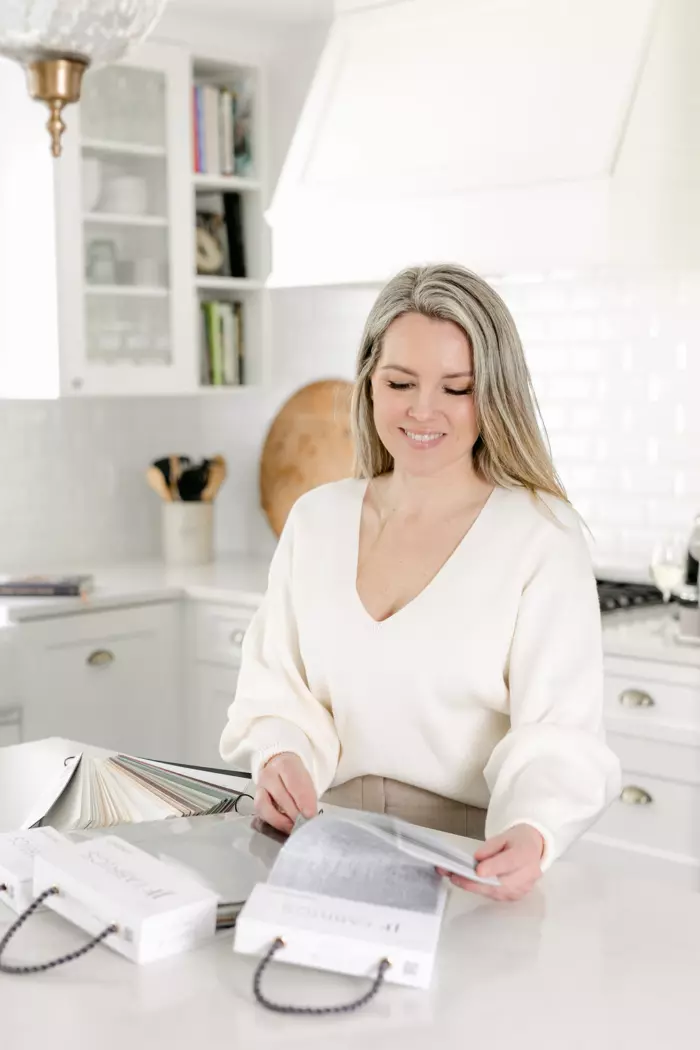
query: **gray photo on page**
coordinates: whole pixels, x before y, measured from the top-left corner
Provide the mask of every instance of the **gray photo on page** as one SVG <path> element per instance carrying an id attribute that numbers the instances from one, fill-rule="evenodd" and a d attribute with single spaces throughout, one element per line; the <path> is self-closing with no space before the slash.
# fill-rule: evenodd
<path id="1" fill-rule="evenodd" d="M 397 851 L 395 847 L 366 828 L 344 820 L 324 816 L 315 818 L 296 828 L 277 858 L 268 880 L 269 884 L 294 890 L 381 906 L 386 906 L 432 914 L 439 910 L 444 890 L 443 883 L 432 865 Z"/>

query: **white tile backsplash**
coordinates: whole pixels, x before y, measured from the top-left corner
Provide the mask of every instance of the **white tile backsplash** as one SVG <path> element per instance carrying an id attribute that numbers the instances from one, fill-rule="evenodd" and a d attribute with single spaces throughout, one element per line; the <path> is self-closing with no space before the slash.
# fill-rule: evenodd
<path id="1" fill-rule="evenodd" d="M 258 507 L 258 461 L 266 430 L 278 405 L 295 388 L 321 377 L 351 377 L 362 325 L 376 293 L 372 288 L 330 288 L 273 292 L 274 390 L 184 398 L 107 399 L 0 403 L 0 570 L 61 563 L 90 565 L 119 558 L 133 559 L 158 555 L 160 502 L 146 484 L 143 473 L 152 458 L 178 450 L 196 456 L 223 452 L 231 470 L 216 506 L 216 539 L 219 552 L 270 552 L 275 541 Z M 597 562 L 645 570 L 655 538 L 673 529 L 685 533 L 700 507 L 700 274 L 604 275 L 513 278 L 494 282 L 512 309 L 522 335 L 557 468 L 593 535 Z"/>

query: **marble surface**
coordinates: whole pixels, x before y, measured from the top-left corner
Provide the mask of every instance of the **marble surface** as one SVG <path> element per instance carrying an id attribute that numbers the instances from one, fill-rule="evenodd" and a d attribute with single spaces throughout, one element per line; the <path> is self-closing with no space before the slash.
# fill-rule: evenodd
<path id="1" fill-rule="evenodd" d="M 194 599 L 225 602 L 240 602 L 255 606 L 259 603 L 267 585 L 269 559 L 240 556 L 218 560 L 207 565 L 188 567 L 169 567 L 158 561 L 117 563 L 91 569 L 95 582 L 94 590 L 85 599 L 66 597 L 28 598 L 0 598 L 0 625 L 91 609 L 102 609 L 189 597 Z M 64 568 L 60 572 L 85 571 L 80 567 Z"/>
<path id="2" fill-rule="evenodd" d="M 697 1047 L 697 976 L 700 971 L 700 894 L 669 893 L 650 882 L 591 870 L 561 859 L 528 898 L 516 904 L 496 904 L 453 889 L 443 927 L 433 983 L 428 992 L 386 985 L 375 1001 L 355 1015 L 323 1019 L 279 1017 L 256 1005 L 251 989 L 255 960 L 232 954 L 232 933 L 221 933 L 213 943 L 188 954 L 139 968 L 101 946 L 82 959 L 44 974 L 14 977 L 0 974 L 0 1012 L 3 1046 L 65 1050 L 145 1050 L 227 1046 L 260 1050 L 330 1047 L 339 1050 L 482 1046 L 492 1050 L 657 1050 L 662 1047 L 684 1050 Z M 365 983 L 352 979 L 274 963 L 265 979 L 266 994 L 278 1000 L 318 1005 L 345 1001 L 357 996 Z M 45 912 L 34 917 L 17 936 L 7 959 L 38 961 L 78 947 L 82 934 L 56 916 Z M 12 919 L 0 905 L 0 936 Z"/>
<path id="3" fill-rule="evenodd" d="M 605 653 L 611 656 L 620 656 L 683 665 L 700 668 L 700 645 L 678 641 L 678 623 L 675 618 L 673 608 L 652 607 L 647 610 L 628 610 L 603 614 L 603 638 Z"/>

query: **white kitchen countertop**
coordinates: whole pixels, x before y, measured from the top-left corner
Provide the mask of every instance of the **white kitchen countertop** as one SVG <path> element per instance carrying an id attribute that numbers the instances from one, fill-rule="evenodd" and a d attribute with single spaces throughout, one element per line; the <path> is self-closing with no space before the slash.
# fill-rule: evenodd
<path id="1" fill-rule="evenodd" d="M 209 947 L 140 968 L 101 946 L 82 959 L 46 973 L 29 976 L 0 975 L 0 1018 L 3 1047 L 67 1050 L 136 1050 L 235 1047 L 239 1050 L 309 1050 L 309 1046 L 339 1050 L 416 1050 L 431 1047 L 483 1046 L 491 1050 L 655 1050 L 697 1048 L 697 976 L 700 971 L 700 894 L 666 891 L 653 883 L 598 871 L 559 860 L 529 897 L 516 904 L 496 904 L 453 889 L 446 915 L 432 987 L 427 992 L 385 985 L 374 1002 L 354 1015 L 318 1019 L 277 1016 L 256 1005 L 250 988 L 256 960 L 232 954 L 232 933 L 221 933 Z M 273 963 L 265 976 L 264 989 L 272 999 L 318 1005 L 355 998 L 367 984 L 353 979 Z M 7 959 L 38 961 L 78 947 L 83 934 L 46 911 L 30 920 L 12 944 Z M 12 919 L 0 905 L 0 935 Z"/>
<path id="2" fill-rule="evenodd" d="M 155 560 L 107 565 L 93 569 L 96 589 L 85 600 L 61 597 L 43 598 L 0 598 L 0 626 L 75 612 L 178 599 L 184 597 L 215 602 L 248 604 L 253 607 L 259 603 L 267 585 L 269 558 L 240 555 L 222 558 L 206 566 L 174 568 Z M 603 635 L 606 654 L 700 667 L 700 647 L 676 643 L 675 638 L 676 626 L 671 613 L 658 607 L 605 614 L 603 618 Z M 82 566 L 63 567 L 61 572 L 84 571 Z"/>
<path id="3" fill-rule="evenodd" d="M 83 567 L 61 567 L 61 573 L 89 571 L 94 575 L 95 589 L 85 599 L 66 597 L 0 597 L 0 625 L 15 623 L 69 613 L 178 599 L 183 596 L 217 602 L 240 602 L 257 606 L 266 588 L 269 559 L 242 555 L 220 559 L 207 565 L 191 567 L 168 567 L 158 560 L 107 565 L 88 570 Z"/>

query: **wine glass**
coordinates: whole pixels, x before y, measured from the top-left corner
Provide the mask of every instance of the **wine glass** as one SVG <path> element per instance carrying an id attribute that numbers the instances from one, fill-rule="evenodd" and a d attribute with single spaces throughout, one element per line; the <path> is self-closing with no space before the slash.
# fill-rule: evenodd
<path id="1" fill-rule="evenodd" d="M 671 534 L 662 538 L 653 548 L 650 567 L 651 574 L 655 584 L 662 593 L 664 603 L 668 603 L 673 593 L 677 591 L 683 581 L 687 551 L 687 544 L 686 539 L 678 534 Z"/>

